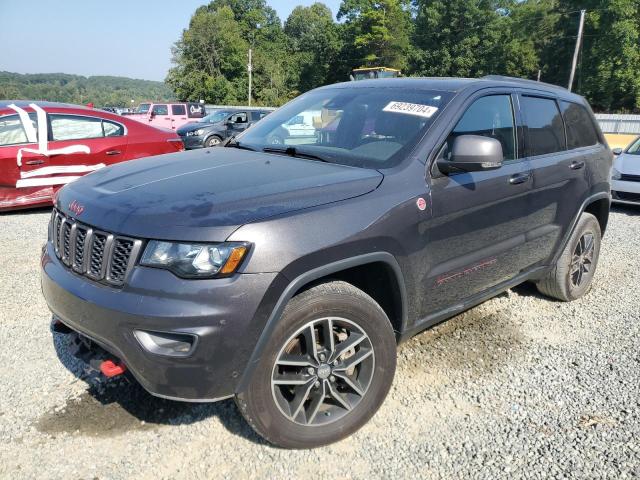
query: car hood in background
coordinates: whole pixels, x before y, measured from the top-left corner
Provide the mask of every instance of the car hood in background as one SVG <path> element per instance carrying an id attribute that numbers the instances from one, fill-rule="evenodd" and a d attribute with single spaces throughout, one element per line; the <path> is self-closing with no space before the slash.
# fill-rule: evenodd
<path id="1" fill-rule="evenodd" d="M 193 131 L 200 129 L 215 129 L 221 126 L 222 122 L 209 123 L 199 122 L 191 122 L 182 126 L 177 129 L 177 133 L 180 135 L 184 135 L 188 132 Z"/>
<path id="2" fill-rule="evenodd" d="M 241 225 L 270 217 L 363 195 L 376 189 L 384 177 L 376 170 L 356 168 L 285 156 L 218 147 L 213 149 L 158 156 L 124 163 L 101 169 L 65 186 L 58 195 L 56 206 L 65 213 L 89 225 L 112 232 L 136 237 L 172 240 L 208 241 L 223 241 Z M 82 210 L 77 217 L 68 207 L 75 202 L 75 211 Z"/>
<path id="3" fill-rule="evenodd" d="M 640 155 L 631 154 L 623 153 L 615 158 L 613 164 L 613 168 L 614 168 L 623 174 L 632 175 L 640 175 Z"/>

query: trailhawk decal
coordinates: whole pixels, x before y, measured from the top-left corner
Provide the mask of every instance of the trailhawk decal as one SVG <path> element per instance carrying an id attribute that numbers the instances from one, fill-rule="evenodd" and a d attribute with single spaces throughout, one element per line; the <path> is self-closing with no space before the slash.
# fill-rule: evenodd
<path id="1" fill-rule="evenodd" d="M 386 112 L 407 114 L 426 118 L 430 118 L 438 111 L 437 107 L 427 105 L 393 101 L 392 101 L 382 110 Z"/>
<path id="2" fill-rule="evenodd" d="M 440 286 L 465 277 L 483 270 L 497 263 L 497 258 L 491 258 L 482 262 L 466 268 L 460 271 L 443 275 L 437 278 L 436 282 L 436 286 Z"/>
<path id="3" fill-rule="evenodd" d="M 77 165 L 49 166 L 23 172 L 22 165 L 23 153 L 31 153 L 48 157 L 59 155 L 65 155 L 79 153 L 90 154 L 90 149 L 87 145 L 79 144 L 56 149 L 49 149 L 48 132 L 48 125 L 45 111 L 34 103 L 28 105 L 36 112 L 39 137 L 37 134 L 27 112 L 14 104 L 8 106 L 18 114 L 29 143 L 38 143 L 38 149 L 26 147 L 18 149 L 16 160 L 20 173 L 21 178 L 16 181 L 16 188 L 43 186 L 62 185 L 78 179 L 82 175 L 51 176 L 61 174 L 83 174 L 97 170 L 106 166 L 102 163 L 93 165 Z"/>

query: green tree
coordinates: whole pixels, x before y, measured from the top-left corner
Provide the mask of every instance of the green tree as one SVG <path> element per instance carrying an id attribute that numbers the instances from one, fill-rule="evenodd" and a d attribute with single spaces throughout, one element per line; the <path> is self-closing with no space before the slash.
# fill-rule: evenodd
<path id="1" fill-rule="evenodd" d="M 297 70 L 296 91 L 303 92 L 328 83 L 335 60 L 342 47 L 338 24 L 334 22 L 331 10 L 325 5 L 321 3 L 315 3 L 308 7 L 296 6 L 285 23 L 284 31 L 290 41 L 289 46 L 294 58 L 294 66 Z"/>
<path id="2" fill-rule="evenodd" d="M 351 62 L 351 67 L 385 66 L 404 70 L 407 66 L 407 56 L 411 48 L 410 38 L 412 25 L 409 0 L 343 0 L 338 13 L 338 20 L 344 20 L 344 46 L 342 56 Z"/>
<path id="3" fill-rule="evenodd" d="M 173 62 L 175 66 L 168 72 L 166 81 L 174 90 L 179 98 L 185 100 L 203 100 L 213 103 L 238 103 L 242 99 L 246 83 L 245 74 L 245 56 L 249 46 L 243 37 L 241 27 L 235 19 L 233 11 L 227 6 L 223 6 L 214 11 L 200 7 L 191 19 L 188 29 L 184 30 L 181 38 L 173 47 Z"/>

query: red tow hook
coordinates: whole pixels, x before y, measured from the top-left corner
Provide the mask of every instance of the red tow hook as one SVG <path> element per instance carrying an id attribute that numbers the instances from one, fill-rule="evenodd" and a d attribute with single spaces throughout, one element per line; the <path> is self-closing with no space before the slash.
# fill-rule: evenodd
<path id="1" fill-rule="evenodd" d="M 126 370 L 126 365 L 122 363 L 118 365 L 111 360 L 105 360 L 100 365 L 100 370 L 106 377 L 111 378 L 123 374 Z"/>

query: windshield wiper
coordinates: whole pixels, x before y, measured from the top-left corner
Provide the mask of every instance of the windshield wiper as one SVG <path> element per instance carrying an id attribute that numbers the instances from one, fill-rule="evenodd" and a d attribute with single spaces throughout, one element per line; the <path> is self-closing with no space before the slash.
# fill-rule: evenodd
<path id="1" fill-rule="evenodd" d="M 236 135 L 233 136 L 228 138 L 222 145 L 223 147 L 236 148 L 244 150 L 252 151 L 256 151 L 256 149 L 245 145 L 241 145 L 236 139 Z"/>
<path id="2" fill-rule="evenodd" d="M 271 147 L 265 147 L 262 151 L 266 153 L 271 153 L 284 154 L 288 155 L 292 157 L 301 158 L 305 158 L 319 161 L 329 163 L 333 163 L 327 159 L 317 155 L 311 153 L 299 151 L 294 147 L 290 146 L 285 148 Z"/>

